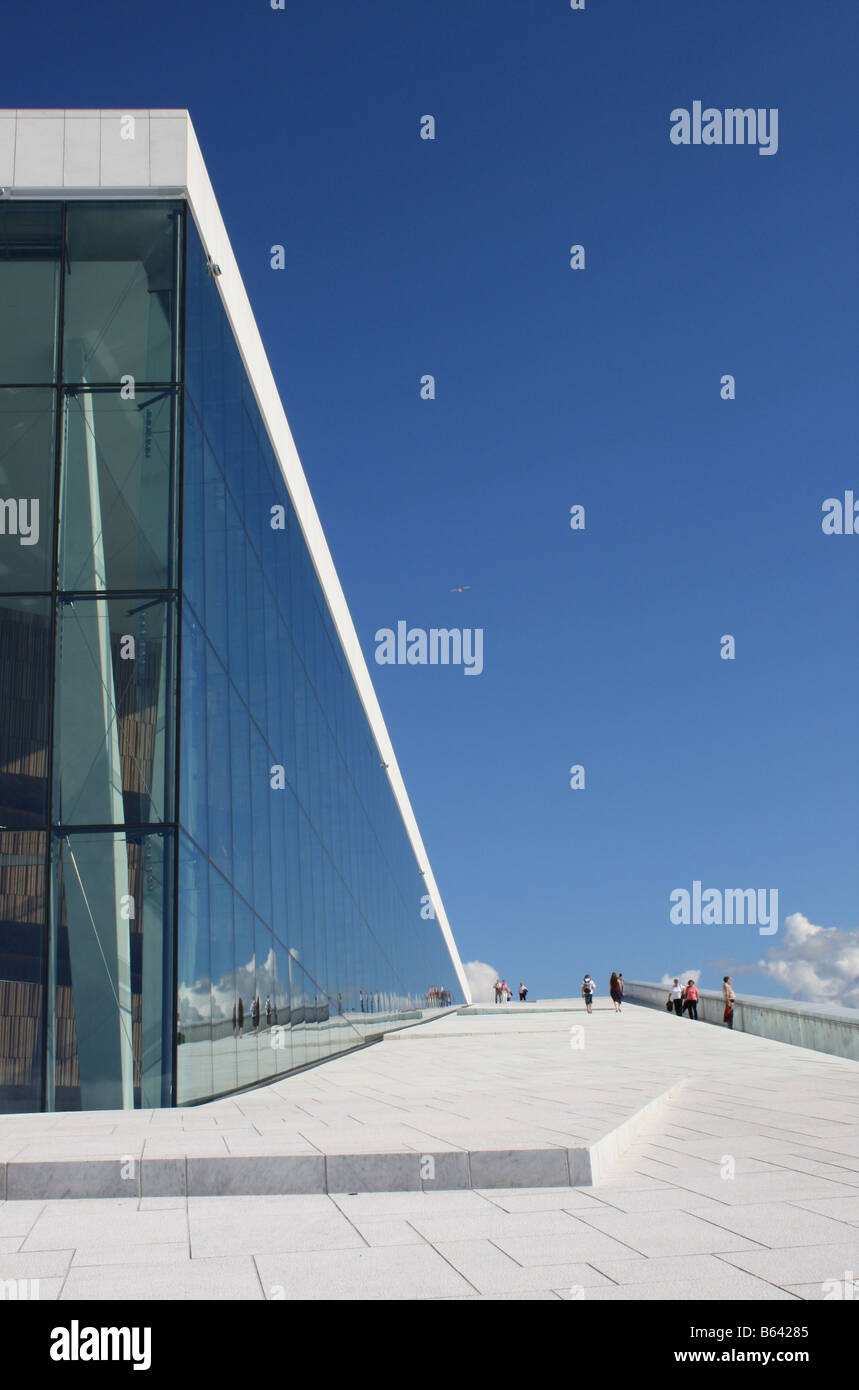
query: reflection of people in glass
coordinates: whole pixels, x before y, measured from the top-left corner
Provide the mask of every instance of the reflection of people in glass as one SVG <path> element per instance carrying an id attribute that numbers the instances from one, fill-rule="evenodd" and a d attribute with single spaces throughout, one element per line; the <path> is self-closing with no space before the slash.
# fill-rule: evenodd
<path id="1" fill-rule="evenodd" d="M 253 1031 L 258 1031 L 261 1013 L 259 996 L 257 994 L 252 1003 L 251 1014 Z"/>
<path id="2" fill-rule="evenodd" d="M 238 1035 L 241 1039 L 243 1033 L 244 1011 L 242 998 L 239 996 L 237 1004 L 237 1015 Z"/>
<path id="3" fill-rule="evenodd" d="M 265 1006 L 265 1010 L 267 1026 L 269 1028 L 271 1027 L 272 1015 L 272 1005 L 270 996 L 266 996 Z"/>

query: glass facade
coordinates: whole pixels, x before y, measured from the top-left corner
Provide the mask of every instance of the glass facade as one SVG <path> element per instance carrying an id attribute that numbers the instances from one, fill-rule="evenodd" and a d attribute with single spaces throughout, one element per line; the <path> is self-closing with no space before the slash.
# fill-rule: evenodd
<path id="1" fill-rule="evenodd" d="M 204 1100 L 325 1058 L 411 1019 L 440 986 L 460 1002 L 453 965 L 426 900 L 417 864 L 193 220 L 181 201 L 0 204 L 0 1110 L 150 1107 Z"/>
<path id="2" fill-rule="evenodd" d="M 11 203 L 0 205 L 0 847 L 0 1110 L 103 1108 L 166 1105 L 174 1098 L 175 793 L 177 693 L 179 415 L 181 404 L 179 289 L 184 217 L 183 203 Z"/>

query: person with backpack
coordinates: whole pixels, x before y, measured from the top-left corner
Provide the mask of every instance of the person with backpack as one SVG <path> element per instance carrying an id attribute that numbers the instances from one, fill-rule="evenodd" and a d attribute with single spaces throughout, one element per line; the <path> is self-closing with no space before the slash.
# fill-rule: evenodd
<path id="1" fill-rule="evenodd" d="M 689 1018 L 697 1021 L 697 1013 L 698 991 L 694 980 L 690 979 L 683 993 L 683 1010 L 688 1013 Z"/>
<path id="2" fill-rule="evenodd" d="M 581 993 L 585 1001 L 586 1010 L 589 1015 L 592 1011 L 592 1003 L 595 985 L 588 972 L 584 978 Z"/>

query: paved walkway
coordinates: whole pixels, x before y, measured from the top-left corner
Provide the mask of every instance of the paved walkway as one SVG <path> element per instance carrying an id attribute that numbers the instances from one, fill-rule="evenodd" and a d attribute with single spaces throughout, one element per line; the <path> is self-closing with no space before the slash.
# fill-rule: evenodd
<path id="1" fill-rule="evenodd" d="M 632 1093 L 663 1092 L 686 1076 L 686 1084 L 661 1106 L 597 1185 L 261 1196 L 8 1201 L 0 1206 L 0 1279 L 21 1281 L 19 1292 L 44 1299 L 121 1298 L 289 1299 L 364 1298 L 804 1299 L 825 1297 L 825 1281 L 843 1281 L 859 1270 L 859 1064 L 627 1005 L 619 1018 L 603 1006 L 590 1017 L 510 1007 L 503 1017 L 459 1014 L 258 1092 L 186 1113 L 216 1120 L 207 1132 L 225 1144 L 238 1141 L 216 1122 L 252 1115 L 245 1142 L 300 1106 L 310 1143 L 325 1129 L 353 1138 L 350 1123 L 370 1132 L 402 1110 L 399 1127 L 419 1120 L 436 1144 L 519 1134 L 534 1145 L 534 1123 L 556 1133 L 559 1147 Z M 11 1121 L 92 1122 L 93 1116 L 3 1117 L 0 1138 L 6 1145 Z M 570 1027 L 586 1029 L 583 1046 L 570 1047 Z M 175 1129 L 166 1111 L 159 1133 Z"/>
<path id="2" fill-rule="evenodd" d="M 588 1017 L 580 1000 L 468 1011 L 388 1034 L 381 1043 L 229 1099 L 171 1110 L 74 1112 L 0 1117 L 0 1196 L 20 1198 L 311 1194 L 349 1190 L 440 1189 L 591 1181 L 613 1147 L 612 1135 L 679 1080 L 674 1036 L 665 1032 L 662 1020 L 639 1008 L 638 1039 L 649 1038 L 647 1050 L 630 1050 L 623 1027 L 628 1016 L 617 1017 L 610 1005 Z"/>

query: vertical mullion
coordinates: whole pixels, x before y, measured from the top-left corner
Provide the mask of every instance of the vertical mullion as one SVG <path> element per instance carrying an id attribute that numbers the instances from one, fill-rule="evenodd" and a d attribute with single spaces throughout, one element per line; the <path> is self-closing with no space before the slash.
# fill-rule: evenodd
<path id="1" fill-rule="evenodd" d="M 57 666 L 56 653 L 58 618 L 58 573 L 60 528 L 60 493 L 62 460 L 64 319 L 67 225 L 67 204 L 64 200 L 62 204 L 59 270 L 59 288 L 55 329 L 56 368 L 54 389 L 55 395 L 54 409 L 55 437 L 51 593 L 51 615 L 48 662 L 49 668 L 49 713 L 47 763 L 47 823 L 45 833 L 45 919 L 43 933 L 43 964 L 42 973 L 43 1003 L 41 1025 L 42 1058 L 41 1109 L 46 1111 L 50 1092 L 51 1110 L 55 1095 L 55 1073 L 49 1088 L 48 1067 L 56 1065 L 56 1046 L 52 1050 L 52 1058 L 48 1057 L 48 1040 L 51 1035 L 56 1043 L 56 998 L 49 995 L 50 988 L 56 995 L 55 976 L 51 958 L 51 924 L 54 895 L 52 876 L 52 827 L 54 816 L 54 728 Z M 49 1009 L 54 1019 L 54 1027 L 49 1029 Z"/>
<path id="2" fill-rule="evenodd" d="M 168 997 L 170 1028 L 170 1104 L 176 1106 L 178 1082 L 178 1027 L 177 1020 L 179 957 L 179 888 L 180 832 L 179 820 L 180 794 L 182 637 L 184 590 L 183 560 L 185 377 L 187 327 L 186 323 L 187 237 L 188 206 L 185 201 L 178 220 L 179 246 L 177 250 L 176 273 L 180 280 L 178 288 L 176 330 L 179 342 L 178 363 L 179 388 L 177 393 L 178 411 L 176 446 L 177 488 L 173 491 L 178 500 L 172 534 L 176 546 L 175 571 L 170 577 L 177 592 L 175 624 L 175 690 L 173 754 L 174 758 L 173 822 L 174 828 L 172 901 L 172 966 L 167 993 Z"/>

